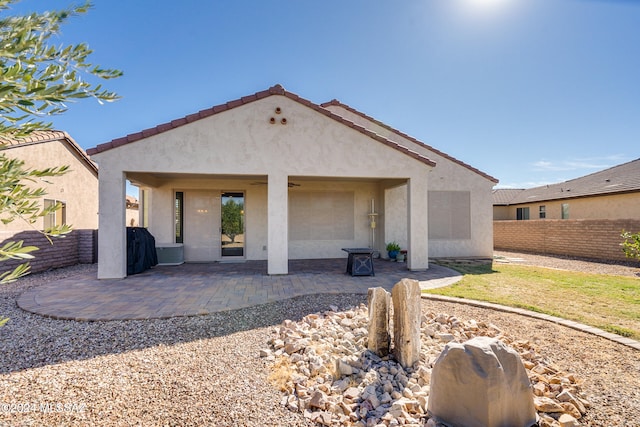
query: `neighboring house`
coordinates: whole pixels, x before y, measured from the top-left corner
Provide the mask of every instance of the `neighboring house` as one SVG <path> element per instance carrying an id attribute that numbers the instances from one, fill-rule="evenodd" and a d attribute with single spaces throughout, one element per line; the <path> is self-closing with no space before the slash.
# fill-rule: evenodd
<path id="1" fill-rule="evenodd" d="M 70 167 L 68 172 L 60 176 L 48 178 L 42 181 L 34 182 L 32 186 L 44 188 L 47 194 L 39 202 L 44 206 L 58 201 L 62 202 L 62 208 L 54 213 L 39 220 L 32 226 L 40 231 L 53 225 L 69 224 L 78 229 L 97 229 L 98 223 L 98 169 L 96 164 L 88 157 L 84 151 L 66 132 L 58 131 L 37 131 L 24 138 L 16 139 L 0 138 L 0 143 L 4 144 L 2 152 L 8 157 L 23 160 L 27 169 L 43 169 L 66 165 Z M 19 219 L 8 224 L 0 226 L 3 231 L 19 231 L 33 229 Z"/>
<path id="2" fill-rule="evenodd" d="M 523 190 L 499 189 L 493 191 L 494 213 L 494 245 L 497 250 L 508 250 L 618 261 L 626 260 L 620 247 L 622 231 L 640 232 L 640 158 L 611 168 L 565 182 Z"/>
<path id="3" fill-rule="evenodd" d="M 137 199 L 133 196 L 127 195 L 125 205 L 126 203 L 126 225 L 131 227 L 135 227 L 139 225 L 139 204 Z"/>
<path id="4" fill-rule="evenodd" d="M 494 220 L 572 219 L 617 219 L 640 218 L 640 158 L 602 171 L 560 183 L 526 189 L 497 189 L 493 191 Z"/>
<path id="5" fill-rule="evenodd" d="M 47 130 L 34 132 L 25 138 L 15 139 L 0 137 L 4 155 L 24 161 L 26 169 L 42 169 L 66 165 L 70 167 L 64 175 L 47 178 L 33 183 L 33 188 L 45 188 L 46 194 L 38 202 L 42 207 L 61 202 L 61 208 L 54 212 L 37 220 L 34 224 L 28 224 L 19 218 L 8 224 L 0 224 L 0 235 L 3 242 L 14 240 L 24 240 L 26 245 L 36 245 L 41 249 L 33 254 L 37 257 L 32 263 L 32 272 L 83 262 L 93 262 L 95 257 L 93 241 L 98 224 L 98 172 L 97 165 L 91 161 L 84 151 L 67 133 L 61 131 Z M 53 225 L 71 224 L 75 232 L 63 239 L 54 239 L 54 247 L 39 232 Z M 12 261 L 1 264 L 4 271 Z"/>
<path id="6" fill-rule="evenodd" d="M 383 253 L 386 241 L 399 240 L 407 251 L 408 268 L 414 270 L 428 269 L 430 257 L 491 257 L 493 249 L 491 191 L 497 180 L 397 130 L 391 128 L 337 101 L 317 105 L 277 86 L 95 147 L 87 151 L 100 165 L 100 205 L 99 278 L 120 278 L 126 276 L 126 245 L 124 208 L 120 202 L 125 196 L 125 179 L 140 187 L 141 221 L 155 238 L 157 245 L 183 245 L 185 262 L 205 262 L 231 260 L 267 260 L 267 274 L 288 274 L 288 259 L 338 258 L 346 256 L 341 247 L 372 247 Z"/>

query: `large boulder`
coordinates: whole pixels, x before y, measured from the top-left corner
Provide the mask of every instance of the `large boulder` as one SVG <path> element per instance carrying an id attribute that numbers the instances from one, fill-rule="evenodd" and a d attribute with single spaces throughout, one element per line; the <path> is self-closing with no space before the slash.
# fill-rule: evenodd
<path id="1" fill-rule="evenodd" d="M 394 336 L 394 358 L 405 368 L 411 367 L 419 361 L 421 344 L 420 328 L 421 312 L 421 289 L 418 281 L 410 279 L 403 279 L 394 286 L 391 291 L 393 306 Z"/>
<path id="2" fill-rule="evenodd" d="M 452 427 L 530 427 L 536 424 L 536 416 L 531 385 L 523 364 L 517 352 L 495 338 L 485 337 L 477 337 L 461 344 L 454 342 L 448 343 L 436 361 L 432 371 L 428 407 L 429 414 L 437 421 Z"/>
<path id="3" fill-rule="evenodd" d="M 369 316 L 368 339 L 368 349 L 379 356 L 383 357 L 389 354 L 390 346 L 389 320 L 390 298 L 390 294 L 382 287 L 368 288 L 368 312 Z"/>

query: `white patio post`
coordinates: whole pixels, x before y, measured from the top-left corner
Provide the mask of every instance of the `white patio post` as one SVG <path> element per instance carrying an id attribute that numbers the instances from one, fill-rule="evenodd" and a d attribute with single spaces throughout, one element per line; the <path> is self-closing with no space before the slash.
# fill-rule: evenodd
<path id="1" fill-rule="evenodd" d="M 268 249 L 267 253 L 268 261 L 268 275 L 288 274 L 288 175 L 281 173 L 268 175 Z"/>
<path id="2" fill-rule="evenodd" d="M 105 279 L 124 278 L 127 274 L 127 263 L 126 256 L 127 252 L 126 241 L 126 206 L 125 202 L 126 192 L 126 185 L 125 174 L 116 168 L 101 168 L 99 174 L 99 210 L 98 255 L 98 279 Z"/>
<path id="3" fill-rule="evenodd" d="M 407 222 L 408 256 L 407 265 L 409 270 L 416 271 L 428 269 L 428 202 L 427 175 L 425 172 L 424 176 L 419 176 L 409 179 L 407 183 Z"/>

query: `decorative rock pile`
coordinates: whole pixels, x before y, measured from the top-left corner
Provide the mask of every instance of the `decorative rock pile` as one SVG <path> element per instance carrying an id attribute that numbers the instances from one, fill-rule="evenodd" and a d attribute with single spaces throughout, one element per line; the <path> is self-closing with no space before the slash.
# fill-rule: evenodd
<path id="1" fill-rule="evenodd" d="M 535 409 L 539 414 L 539 427 L 567 427 L 580 426 L 579 420 L 590 406 L 581 396 L 579 382 L 573 375 L 562 372 L 545 358 L 535 352 L 528 341 L 513 339 L 494 325 L 472 320 L 462 321 L 446 314 L 422 313 L 420 320 L 421 342 L 418 362 L 405 368 L 389 354 L 381 357 L 370 351 L 369 314 L 373 299 L 370 291 L 369 308 L 363 305 L 340 313 L 336 306 L 322 313 L 310 314 L 298 322 L 288 320 L 273 330 L 273 336 L 268 343 L 270 347 L 261 351 L 261 356 L 274 363 L 269 379 L 286 394 L 281 403 L 292 411 L 300 411 L 311 421 L 323 426 L 379 427 L 400 425 L 438 427 L 443 426 L 428 414 L 431 376 L 435 362 L 449 341 L 461 343 L 476 337 L 493 337 L 515 350 L 519 354 L 533 387 Z M 386 338 L 382 335 L 375 342 L 382 345 Z M 376 300 L 384 305 L 381 293 Z"/>

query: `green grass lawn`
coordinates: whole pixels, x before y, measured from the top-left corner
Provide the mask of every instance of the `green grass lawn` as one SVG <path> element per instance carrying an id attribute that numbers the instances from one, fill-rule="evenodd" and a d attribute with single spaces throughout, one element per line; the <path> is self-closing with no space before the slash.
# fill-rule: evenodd
<path id="1" fill-rule="evenodd" d="M 428 293 L 486 301 L 503 305 L 522 308 L 579 322 L 640 341 L 640 279 L 629 277 L 582 273 L 529 266 L 500 264 L 478 266 L 459 264 L 446 265 L 464 274 L 463 280 L 449 287 L 423 291 Z"/>

